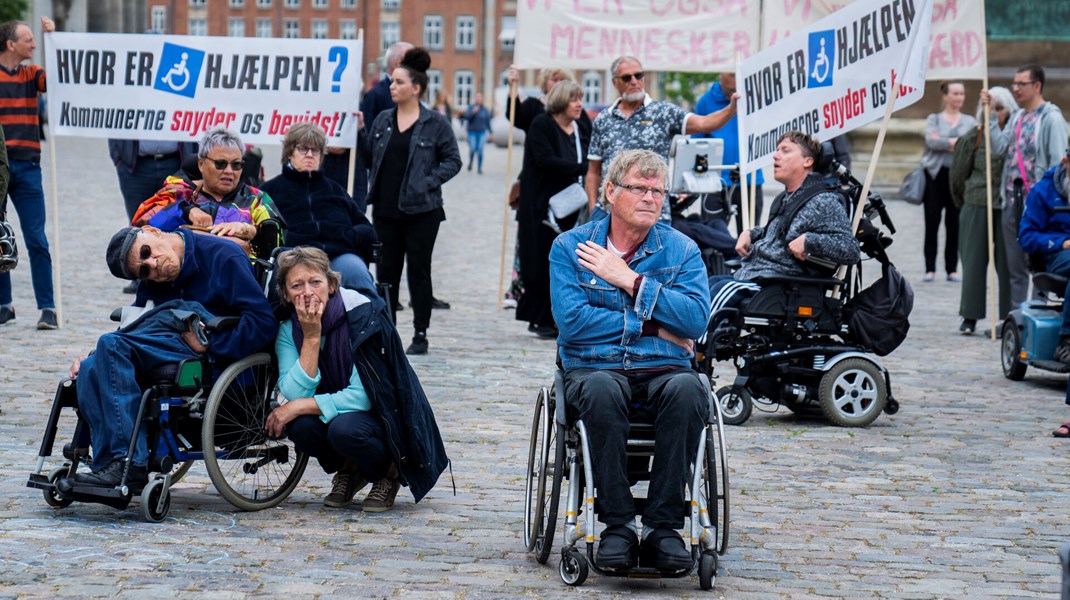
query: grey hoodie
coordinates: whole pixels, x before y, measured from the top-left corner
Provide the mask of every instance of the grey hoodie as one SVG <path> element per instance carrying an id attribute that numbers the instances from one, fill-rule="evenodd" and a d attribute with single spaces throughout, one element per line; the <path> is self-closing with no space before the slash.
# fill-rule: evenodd
<path id="1" fill-rule="evenodd" d="M 1037 154 L 1032 175 L 1032 183 L 1038 182 L 1044 173 L 1060 162 L 1068 147 L 1068 132 L 1067 123 L 1060 109 L 1051 102 L 1046 102 L 1037 109 L 1040 113 L 1036 131 L 1036 144 Z M 1007 156 L 1007 164 L 1016 163 L 1010 159 L 1015 153 L 1015 134 L 1019 122 L 1025 113 L 1024 109 L 1018 109 L 1011 115 L 1004 128 L 1000 129 L 997 115 L 993 112 L 990 118 L 990 128 L 993 154 L 1003 155 Z M 999 188 L 1001 195 L 1006 189 L 1012 172 L 1005 167 Z M 1003 198 L 1004 206 L 1010 199 Z"/>

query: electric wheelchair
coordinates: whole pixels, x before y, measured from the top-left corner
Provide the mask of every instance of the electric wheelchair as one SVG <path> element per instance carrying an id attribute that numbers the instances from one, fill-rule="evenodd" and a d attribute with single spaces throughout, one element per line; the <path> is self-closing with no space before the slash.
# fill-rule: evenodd
<path id="1" fill-rule="evenodd" d="M 100 503 L 123 511 L 139 495 L 141 514 L 148 522 L 161 522 L 169 513 L 171 502 L 170 487 L 183 478 L 194 462 L 203 460 L 210 479 L 220 495 L 238 509 L 252 511 L 273 507 L 283 501 L 299 483 L 309 458 L 286 439 L 269 439 L 263 425 L 276 404 L 277 365 L 271 347 L 227 365 L 219 364 L 207 356 L 197 356 L 138 376 L 143 391 L 127 456 L 132 456 L 141 429 L 147 432 L 150 480 L 144 485 L 127 485 L 128 460 L 119 484 L 112 488 L 74 484 L 70 493 L 61 493 L 55 485 L 59 479 L 75 475 L 80 465 L 91 463 L 89 426 L 79 415 L 75 380 L 67 378 L 58 384 L 39 450 L 36 468 L 30 475 L 26 486 L 42 490 L 46 504 L 54 508 L 65 508 L 75 501 Z M 253 270 L 267 295 L 273 289 L 274 258 L 282 249 L 264 246 L 257 253 L 270 259 L 253 259 Z M 76 418 L 70 441 L 62 445 L 63 464 L 46 471 L 46 462 L 52 457 L 63 414 L 72 409 Z M 205 324 L 209 333 L 237 325 L 239 317 L 216 317 Z M 266 222 L 260 226 L 269 246 L 277 239 L 278 223 Z M 122 308 L 112 313 L 113 321 L 122 320 Z"/>
<path id="2" fill-rule="evenodd" d="M 625 570 L 603 569 L 595 561 L 596 518 L 599 502 L 594 487 L 586 427 L 582 420 L 570 423 L 566 416 L 564 393 L 564 373 L 558 368 L 552 388 L 541 388 L 536 400 L 531 432 L 525 492 L 524 541 L 527 551 L 534 552 L 538 562 L 544 565 L 552 554 L 563 482 L 568 481 L 559 571 L 562 581 L 571 586 L 582 586 L 592 568 L 601 575 L 637 578 L 676 578 L 689 576 L 697 567 L 701 589 L 708 590 L 714 587 L 719 557 L 727 551 L 729 531 L 729 477 L 720 407 L 710 395 L 708 419 L 694 456 L 688 490 L 690 547 L 695 566 L 675 571 L 665 571 L 643 566 Z M 629 480 L 633 483 L 649 480 L 654 448 L 654 428 L 652 424 L 632 421 L 627 442 Z M 635 502 L 641 514 L 645 499 L 636 497 Z M 576 546 L 579 541 L 586 542 L 586 553 Z"/>
<path id="3" fill-rule="evenodd" d="M 727 424 L 740 425 L 750 418 L 755 402 L 775 408 L 779 404 L 800 415 L 823 415 L 837 426 L 867 427 L 883 412 L 894 415 L 899 406 L 891 391 L 890 373 L 844 319 L 844 308 L 861 287 L 861 263 L 836 271 L 837 265 L 824 264 L 825 274 L 769 277 L 757 282 L 762 289 L 735 308 L 725 308 L 712 319 L 705 339 L 700 341 L 702 370 L 716 380 L 714 361 L 733 361 L 736 373 L 730 384 L 719 387 L 715 393 Z M 856 234 L 864 257 L 878 260 L 885 269 L 892 267 L 884 249 L 892 240 L 875 225 L 877 217 L 891 235 L 896 232 L 879 195 L 870 193 Z M 838 181 L 849 217 L 853 216 L 863 185 L 833 158 L 827 141 L 817 170 Z"/>

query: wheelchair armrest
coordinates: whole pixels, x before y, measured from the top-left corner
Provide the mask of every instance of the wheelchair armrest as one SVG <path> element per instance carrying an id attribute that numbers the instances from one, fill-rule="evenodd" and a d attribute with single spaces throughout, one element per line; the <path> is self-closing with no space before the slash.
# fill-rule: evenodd
<path id="1" fill-rule="evenodd" d="M 207 322 L 205 326 L 209 332 L 213 332 L 223 330 L 232 329 L 240 323 L 240 317 L 232 316 L 221 316 L 219 317 L 214 317 Z"/>
<path id="2" fill-rule="evenodd" d="M 738 270 L 742 265 L 742 261 L 739 259 L 733 259 L 729 260 L 725 260 L 724 264 L 726 268 L 730 269 L 732 271 Z"/>

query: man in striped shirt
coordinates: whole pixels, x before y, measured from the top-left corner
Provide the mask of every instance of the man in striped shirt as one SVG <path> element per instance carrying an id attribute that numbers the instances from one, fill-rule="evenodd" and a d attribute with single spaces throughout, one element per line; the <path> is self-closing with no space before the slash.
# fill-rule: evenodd
<path id="1" fill-rule="evenodd" d="M 21 64 L 31 58 L 36 45 L 32 30 L 25 24 L 14 20 L 0 24 L 0 118 L 7 150 L 10 178 L 7 190 L 20 221 L 25 245 L 29 256 L 32 281 L 37 307 L 42 312 L 37 324 L 38 329 L 58 329 L 54 298 L 52 264 L 45 230 L 46 216 L 40 161 L 41 152 L 38 105 L 38 94 L 46 91 L 44 69 L 39 66 Z M 0 326 L 15 321 L 10 273 L 2 273 L 0 277 Z M 47 17 L 41 17 L 42 32 L 55 31 L 55 24 Z"/>

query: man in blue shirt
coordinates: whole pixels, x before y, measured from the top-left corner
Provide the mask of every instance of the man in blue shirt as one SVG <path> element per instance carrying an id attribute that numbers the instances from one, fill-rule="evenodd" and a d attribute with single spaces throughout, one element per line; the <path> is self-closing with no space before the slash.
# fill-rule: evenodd
<path id="1" fill-rule="evenodd" d="M 472 170 L 473 164 L 478 156 L 478 173 L 482 175 L 482 169 L 484 154 L 484 147 L 486 135 L 490 133 L 492 116 L 490 112 L 483 104 L 483 97 L 481 93 L 476 93 L 474 101 L 461 118 L 466 122 L 469 148 L 469 156 L 468 171 Z"/>

